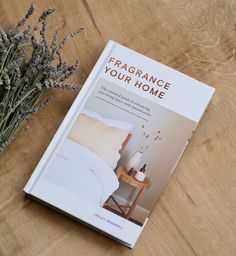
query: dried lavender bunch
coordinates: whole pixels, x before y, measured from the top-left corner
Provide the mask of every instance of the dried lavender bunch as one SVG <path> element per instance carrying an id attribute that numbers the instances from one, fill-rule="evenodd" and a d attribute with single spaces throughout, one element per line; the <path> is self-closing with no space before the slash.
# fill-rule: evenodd
<path id="1" fill-rule="evenodd" d="M 17 132 L 25 120 L 29 118 L 40 110 L 50 101 L 51 97 L 41 100 L 42 96 L 48 91 L 52 89 L 60 89 L 75 90 L 79 86 L 72 84 L 67 84 L 66 80 L 78 70 L 78 61 L 72 65 L 67 64 L 62 57 L 61 52 L 69 37 L 65 37 L 60 43 L 58 39 L 59 30 L 56 30 L 50 43 L 46 39 L 47 26 L 49 17 L 55 10 L 49 9 L 42 12 L 38 19 L 37 23 L 32 27 L 27 24 L 29 18 L 33 15 L 35 7 L 32 4 L 23 19 L 18 22 L 17 25 L 13 26 L 6 32 L 0 28 L 0 154 L 5 150 L 7 146 L 14 138 Z M 73 37 L 85 29 L 80 28 L 69 36 Z M 26 58 L 27 57 L 30 51 L 30 57 Z"/>

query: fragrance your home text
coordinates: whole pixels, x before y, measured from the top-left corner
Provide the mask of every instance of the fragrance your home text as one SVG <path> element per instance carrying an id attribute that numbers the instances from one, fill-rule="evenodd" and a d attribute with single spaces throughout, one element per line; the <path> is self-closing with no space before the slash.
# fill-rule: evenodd
<path id="1" fill-rule="evenodd" d="M 152 95 L 160 99 L 163 99 L 166 93 L 170 88 L 171 87 L 171 83 L 165 81 L 159 78 L 141 70 L 133 66 L 130 66 L 120 60 L 113 57 L 110 57 L 107 63 L 108 64 L 105 68 L 105 74 L 109 75 L 121 81 L 122 81 L 128 85 L 132 85 L 138 89 L 139 89 Z M 135 80 L 134 82 L 131 76 L 131 75 L 139 78 Z"/>

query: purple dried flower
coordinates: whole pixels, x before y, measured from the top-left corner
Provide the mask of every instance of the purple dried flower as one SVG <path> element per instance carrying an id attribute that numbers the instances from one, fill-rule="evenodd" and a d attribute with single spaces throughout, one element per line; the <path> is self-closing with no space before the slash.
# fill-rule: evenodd
<path id="1" fill-rule="evenodd" d="M 0 120 L 0 154 L 11 141 L 23 121 L 29 118 L 35 113 L 39 111 L 50 101 L 50 97 L 38 104 L 45 91 L 52 89 L 58 89 L 77 90 L 80 86 L 66 83 L 67 78 L 74 74 L 78 68 L 79 62 L 69 65 L 63 60 L 61 52 L 65 45 L 69 37 L 65 37 L 59 44 L 58 39 L 59 29 L 54 34 L 50 46 L 46 39 L 47 25 L 49 15 L 53 13 L 53 9 L 44 10 L 40 16 L 36 25 L 32 27 L 27 25 L 27 21 L 33 13 L 35 8 L 32 4 L 23 19 L 18 22 L 16 26 L 12 26 L 7 33 L 0 29 Z M 71 34 L 70 37 L 74 37 L 85 29 L 81 28 Z M 29 59 L 26 57 L 28 48 L 31 48 Z M 57 59 L 58 63 L 54 63 L 53 59 Z M 39 32 L 40 39 L 35 35 Z"/>
<path id="2" fill-rule="evenodd" d="M 22 20 L 19 21 L 16 27 L 17 28 L 23 26 L 27 21 L 33 13 L 35 9 L 35 5 L 32 3 L 25 16 Z"/>

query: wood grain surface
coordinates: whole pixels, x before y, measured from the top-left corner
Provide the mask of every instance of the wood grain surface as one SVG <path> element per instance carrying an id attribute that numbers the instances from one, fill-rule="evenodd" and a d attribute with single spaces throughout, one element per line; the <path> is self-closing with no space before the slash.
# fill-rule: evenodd
<path id="1" fill-rule="evenodd" d="M 73 31 L 82 24 L 86 27 L 86 33 L 69 43 L 63 54 L 71 61 L 79 56 L 81 65 L 78 73 L 73 79 L 78 83 L 84 82 L 108 40 L 112 39 L 217 88 L 216 93 L 177 168 L 161 197 L 135 248 L 131 250 L 92 230 L 40 204 L 25 198 L 22 189 L 27 181 L 73 101 L 76 95 L 65 91 L 53 91 L 54 101 L 31 120 L 25 126 L 0 160 L 0 255 L 51 255 L 55 256 L 68 255 L 133 255 L 137 256 L 162 255 L 236 256 L 236 50 L 236 1 L 221 0 L 158 0 L 134 1 L 58 0 L 41 0 L 36 2 L 38 14 L 42 8 L 56 8 L 57 11 L 50 22 L 49 31 L 62 26 L 62 35 Z M 0 25 L 5 29 L 22 17 L 30 4 L 29 0 L 0 0 Z"/>

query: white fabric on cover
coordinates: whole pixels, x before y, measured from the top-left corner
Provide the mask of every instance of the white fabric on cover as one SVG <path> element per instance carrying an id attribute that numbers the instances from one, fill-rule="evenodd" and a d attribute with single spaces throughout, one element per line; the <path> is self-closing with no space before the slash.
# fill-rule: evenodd
<path id="1" fill-rule="evenodd" d="M 65 139 L 61 145 L 59 150 L 50 164 L 48 170 L 46 171 L 45 178 L 65 189 L 74 193 L 98 205 L 102 206 L 111 194 L 119 187 L 119 183 L 117 177 L 114 172 L 112 168 L 104 160 L 88 149 L 73 141 L 69 139 Z"/>

